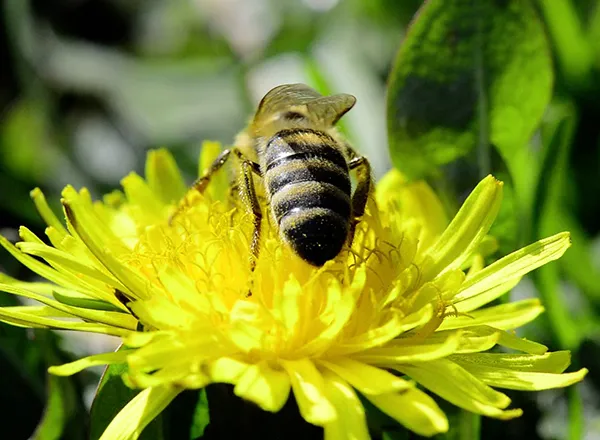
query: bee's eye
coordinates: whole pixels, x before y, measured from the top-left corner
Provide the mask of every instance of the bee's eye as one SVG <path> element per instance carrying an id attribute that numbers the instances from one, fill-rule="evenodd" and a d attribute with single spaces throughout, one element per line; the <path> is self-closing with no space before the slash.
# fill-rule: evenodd
<path id="1" fill-rule="evenodd" d="M 300 120 L 305 119 L 305 115 L 304 115 L 301 113 L 293 111 L 288 111 L 283 114 L 282 117 L 287 120 Z"/>

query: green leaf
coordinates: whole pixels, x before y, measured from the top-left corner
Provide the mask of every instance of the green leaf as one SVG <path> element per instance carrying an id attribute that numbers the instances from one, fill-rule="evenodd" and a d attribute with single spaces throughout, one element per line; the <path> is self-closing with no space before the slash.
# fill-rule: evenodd
<path id="1" fill-rule="evenodd" d="M 120 411 L 133 397 L 139 393 L 139 390 L 129 388 L 123 383 L 122 376 L 127 370 L 127 364 L 117 364 L 106 367 L 97 390 L 90 412 L 91 420 L 90 425 L 90 440 L 94 440 L 99 439 L 112 420 Z M 162 418 L 159 416 L 146 427 L 139 438 L 142 440 L 163 440 Z"/>
<path id="2" fill-rule="evenodd" d="M 163 412 L 161 416 L 163 420 L 165 437 L 167 439 L 173 439 L 194 440 L 202 438 L 206 429 L 210 422 L 209 409 L 209 404 L 205 388 L 200 390 L 186 390 L 179 394 L 167 408 Z M 227 411 L 227 409 L 222 410 Z"/>
<path id="3" fill-rule="evenodd" d="M 542 26 L 531 3 L 526 0 L 432 0 L 424 4 L 408 32 L 398 54 L 390 77 L 387 103 L 390 146 L 394 165 L 412 178 L 440 175 L 442 166 L 467 155 L 476 155 L 480 177 L 491 171 L 491 144 L 497 148 L 511 169 L 515 160 L 527 160 L 526 146 L 539 122 L 550 98 L 553 75 L 548 45 Z"/>
<path id="4" fill-rule="evenodd" d="M 210 422 L 210 418 L 209 411 L 207 395 L 204 389 L 198 393 L 198 399 L 196 403 L 196 407 L 193 415 L 192 424 L 190 430 L 190 438 L 194 439 L 202 437 L 206 428 Z"/>
<path id="5" fill-rule="evenodd" d="M 87 421 L 87 413 L 82 400 L 79 378 L 71 377 L 57 377 L 46 373 L 46 404 L 41 420 L 37 425 L 36 429 L 30 438 L 36 440 L 57 440 L 67 438 L 73 440 L 86 439 Z M 62 363 L 70 360 L 60 348 L 62 341 L 58 335 L 48 330 L 37 330 L 37 339 L 43 352 L 46 372 L 48 366 Z"/>
<path id="6" fill-rule="evenodd" d="M 111 304 L 101 300 L 87 298 L 75 296 L 71 296 L 57 292 L 58 291 L 53 291 L 52 294 L 54 298 L 61 303 L 70 306 L 86 309 L 105 311 L 111 311 L 122 312 L 122 310 L 116 307 Z"/>
<path id="7" fill-rule="evenodd" d="M 70 404 L 68 395 L 74 392 L 72 386 L 67 378 L 62 378 L 50 375 L 48 379 L 48 399 L 42 419 L 35 432 L 32 438 L 36 440 L 57 440 L 61 438 L 69 415 L 67 410 Z"/>
<path id="8" fill-rule="evenodd" d="M 448 416 L 450 428 L 448 432 L 438 436 L 440 440 L 476 440 L 480 438 L 481 416 L 456 407 L 453 407 L 445 410 L 446 415 Z"/>

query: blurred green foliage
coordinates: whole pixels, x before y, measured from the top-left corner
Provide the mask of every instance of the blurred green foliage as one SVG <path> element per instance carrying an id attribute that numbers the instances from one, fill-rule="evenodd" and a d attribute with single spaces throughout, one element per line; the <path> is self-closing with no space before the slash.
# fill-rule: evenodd
<path id="1" fill-rule="evenodd" d="M 0 31 L 0 234 L 16 241 L 18 225 L 26 224 L 39 235 L 44 227 L 29 199 L 29 191 L 39 185 L 56 209 L 63 185 L 87 186 L 96 197 L 112 189 L 131 170 L 141 171 L 147 149 L 168 145 L 191 180 L 196 173 L 201 140 L 214 139 L 230 145 L 261 96 L 274 85 L 290 82 L 306 82 L 324 93 L 346 92 L 358 96 L 358 105 L 344 119 L 343 129 L 358 150 L 370 157 L 377 178 L 393 164 L 411 177 L 425 177 L 440 191 L 449 210 L 454 210 L 480 177 L 490 172 L 506 182 L 506 200 L 494 230 L 502 252 L 565 229 L 572 232 L 573 245 L 562 260 L 541 269 L 514 290 L 512 296 L 541 296 L 548 312 L 523 334 L 556 349 L 572 349 L 574 365 L 591 368 L 585 383 L 569 390 L 535 394 L 510 393 L 515 405 L 525 409 L 524 417 L 508 422 L 482 419 L 445 407 L 457 427 L 446 438 L 526 439 L 580 439 L 600 435 L 600 315 L 600 103 L 600 0 L 571 0 L 430 0 L 422 7 L 419 0 L 172 0 L 167 2 L 115 0 L 3 0 Z M 81 374 L 74 378 L 48 378 L 46 367 L 86 353 L 114 348 L 115 341 L 88 338 L 84 347 L 73 335 L 1 326 L 0 331 L 0 422 L 8 439 L 78 439 L 98 436 L 97 418 L 90 424 L 89 413 L 100 372 Z M 218 429 L 231 429 L 231 421 L 209 418 L 205 393 L 184 393 L 152 427 L 162 433 L 151 438 L 218 438 Z M 123 390 L 110 369 L 106 372 L 91 413 L 103 412 Z M 371 426 L 379 439 L 415 438 L 374 413 Z M 18 279 L 31 279 L 32 275 L 4 254 L 0 256 L 0 271 Z M 262 417 L 218 390 L 208 389 L 209 399 L 224 399 L 249 417 Z M 7 306 L 16 299 L 2 294 L 0 303 Z"/>

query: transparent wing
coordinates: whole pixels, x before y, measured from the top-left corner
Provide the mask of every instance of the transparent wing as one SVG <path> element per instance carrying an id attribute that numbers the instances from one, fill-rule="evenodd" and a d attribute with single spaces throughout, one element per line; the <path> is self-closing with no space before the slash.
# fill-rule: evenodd
<path id="1" fill-rule="evenodd" d="M 354 106 L 356 99 L 354 96 L 347 94 L 340 94 L 329 96 L 323 96 L 311 88 L 303 84 L 286 84 L 274 88 L 266 94 L 259 105 L 255 119 L 256 120 L 288 111 L 293 107 L 306 106 L 307 111 L 313 119 L 327 125 L 333 126 L 340 118 Z"/>

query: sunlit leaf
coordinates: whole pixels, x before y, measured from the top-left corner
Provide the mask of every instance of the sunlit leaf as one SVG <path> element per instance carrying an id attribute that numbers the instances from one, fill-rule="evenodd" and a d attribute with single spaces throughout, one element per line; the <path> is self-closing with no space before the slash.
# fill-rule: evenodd
<path id="1" fill-rule="evenodd" d="M 114 417 L 138 394 L 139 390 L 135 390 L 127 387 L 122 380 L 122 376 L 127 370 L 126 364 L 115 364 L 106 367 L 95 396 L 90 413 L 91 420 L 90 433 L 90 440 L 94 440 L 99 439 Z M 163 439 L 162 419 L 158 417 L 146 427 L 139 438 L 142 440 L 159 440 Z"/>
<path id="2" fill-rule="evenodd" d="M 392 159 L 396 167 L 413 178 L 440 174 L 440 166 L 475 152 L 480 174 L 490 172 L 490 149 L 493 144 L 510 164 L 516 154 L 520 157 L 539 122 L 550 97 L 553 74 L 547 41 L 541 24 L 530 2 L 526 0 L 497 0 L 484 2 L 473 0 L 432 0 L 425 3 L 416 17 L 399 51 L 390 77 L 387 103 L 389 136 Z"/>

